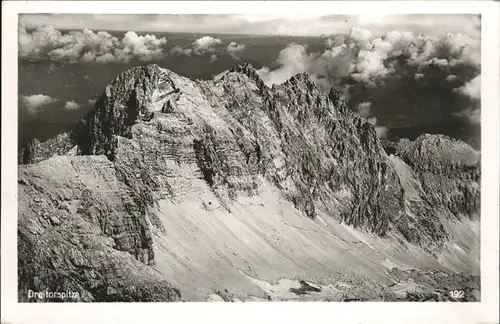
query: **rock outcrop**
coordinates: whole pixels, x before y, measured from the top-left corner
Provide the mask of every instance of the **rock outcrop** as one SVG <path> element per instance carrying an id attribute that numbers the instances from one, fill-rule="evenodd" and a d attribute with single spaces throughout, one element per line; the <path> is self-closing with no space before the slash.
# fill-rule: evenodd
<path id="1" fill-rule="evenodd" d="M 79 157 L 60 156 L 21 168 L 19 172 L 18 184 L 19 192 L 19 242 L 18 246 L 19 286 L 19 301 L 28 301 L 28 291 L 78 292 L 80 297 L 77 301 L 168 301 L 180 299 L 180 293 L 147 266 L 152 264 L 154 258 L 152 244 L 151 230 L 134 194 L 121 182 L 117 180 L 113 164 L 103 156 Z"/>
<path id="2" fill-rule="evenodd" d="M 59 289 L 72 288 L 82 292 L 86 300 L 177 300 L 180 293 L 154 271 L 155 257 L 153 237 L 156 233 L 170 234 L 157 214 L 161 200 L 179 203 L 194 199 L 203 193 L 196 184 L 203 180 L 218 200 L 209 201 L 206 210 L 218 205 L 229 212 L 238 198 L 260 196 L 263 181 L 270 184 L 305 217 L 313 219 L 323 215 L 375 235 L 418 246 L 432 254 L 438 254 L 449 234 L 444 225 L 450 219 L 477 218 L 479 213 L 480 155 L 464 143 L 438 135 L 424 135 L 413 141 L 384 142 L 385 150 L 372 125 L 350 111 L 334 89 L 325 97 L 307 74 L 296 75 L 281 85 L 268 88 L 249 64 L 238 65 L 217 81 L 193 81 L 153 64 L 133 68 L 122 73 L 107 87 L 91 112 L 73 131 L 43 143 L 34 141 L 22 153 L 19 177 L 19 251 L 20 294 L 30 287 Z"/>
<path id="3" fill-rule="evenodd" d="M 480 153 L 476 151 L 467 144 L 444 135 L 436 135 L 424 134 L 412 142 L 406 139 L 401 139 L 395 142 L 386 142 L 385 146 L 389 152 L 393 152 L 412 168 L 430 205 L 439 207 L 441 213 L 445 213 L 450 217 L 468 217 L 479 218 L 480 204 L 480 164 L 481 160 Z"/>
<path id="4" fill-rule="evenodd" d="M 31 164 L 39 162 L 49 158 L 54 155 L 76 155 L 77 149 L 75 137 L 73 133 L 63 133 L 44 142 L 40 142 L 38 139 L 34 138 L 27 142 L 26 147 L 21 149 L 18 155 L 18 162 L 21 164 Z"/>

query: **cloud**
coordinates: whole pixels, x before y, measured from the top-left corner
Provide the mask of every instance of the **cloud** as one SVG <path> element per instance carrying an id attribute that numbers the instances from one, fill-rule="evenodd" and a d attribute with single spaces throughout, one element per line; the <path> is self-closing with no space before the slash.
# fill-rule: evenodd
<path id="1" fill-rule="evenodd" d="M 22 97 L 22 101 L 25 106 L 27 110 L 30 114 L 34 114 L 38 112 L 44 106 L 58 101 L 59 100 L 46 95 L 40 94 L 35 94 L 37 95 L 23 96 Z"/>
<path id="2" fill-rule="evenodd" d="M 454 91 L 462 94 L 471 98 L 472 99 L 480 99 L 481 95 L 481 75 L 479 74 L 474 78 L 466 83 L 461 87 L 454 89 Z"/>
<path id="3" fill-rule="evenodd" d="M 384 61 L 387 57 L 382 52 L 362 49 L 359 52 L 357 56 L 358 59 L 351 74 L 351 78 L 359 82 L 373 83 L 373 79 L 382 78 L 390 73 L 394 72 L 394 70 L 385 66 Z"/>
<path id="4" fill-rule="evenodd" d="M 171 55 L 181 56 L 182 55 L 187 56 L 191 56 L 192 52 L 192 49 L 190 48 L 183 48 L 179 45 L 175 45 L 170 51 Z"/>
<path id="5" fill-rule="evenodd" d="M 80 105 L 74 101 L 67 101 L 64 108 L 68 110 L 76 110 L 80 108 Z"/>
<path id="6" fill-rule="evenodd" d="M 378 138 L 387 138 L 389 130 L 387 127 L 383 126 L 375 126 L 375 128 L 376 134 Z"/>
<path id="7" fill-rule="evenodd" d="M 198 14 L 182 15 L 106 14 L 23 14 L 22 16 L 29 28 L 35 28 L 48 23 L 60 29 L 80 29 L 89 26 L 102 30 L 123 30 L 123 25 L 132 30 L 159 31 L 163 32 L 222 33 L 264 35 L 271 35 L 317 36 L 328 33 L 333 30 L 340 34 L 347 34 L 353 26 L 369 30 L 374 35 L 379 36 L 391 30 L 410 31 L 416 34 L 443 36 L 448 31 L 459 32 L 479 39 L 480 31 L 480 15 L 438 14 L 364 15 L 351 15 L 291 14 L 274 14 L 218 15 L 214 14 L 202 15 Z"/>
<path id="8" fill-rule="evenodd" d="M 481 73 L 460 87 L 453 89 L 454 92 L 462 95 L 469 99 L 472 106 L 459 112 L 452 114 L 456 117 L 466 120 L 472 124 L 480 124 L 481 120 L 481 109 L 480 105 L 481 93 Z"/>
<path id="9" fill-rule="evenodd" d="M 473 124 L 480 124 L 481 122 L 481 113 L 480 109 L 476 107 L 476 108 L 471 107 L 467 109 L 460 112 L 454 113 L 453 114 L 454 116 L 459 118 L 464 119 Z"/>
<path id="10" fill-rule="evenodd" d="M 414 76 L 415 80 L 421 80 L 425 78 L 425 74 L 421 73 L 415 73 Z"/>
<path id="11" fill-rule="evenodd" d="M 362 118 L 367 119 L 370 115 L 371 102 L 362 102 L 358 104 L 357 109 L 358 115 Z"/>
<path id="12" fill-rule="evenodd" d="M 154 35 L 147 34 L 143 36 L 138 34 L 133 31 L 129 31 L 120 39 L 105 31 L 101 31 L 95 32 L 87 28 L 77 31 L 72 31 L 63 33 L 52 26 L 48 25 L 41 26 L 30 32 L 28 32 L 21 21 L 19 28 L 19 36 L 18 41 L 20 57 L 32 59 L 49 59 L 54 61 L 83 62 L 109 63 L 114 62 L 128 62 L 132 60 L 149 61 L 157 59 L 163 56 L 163 47 L 168 43 L 166 38 L 158 38 Z"/>
<path id="13" fill-rule="evenodd" d="M 357 27 L 353 27 L 349 32 L 347 37 L 353 40 L 361 42 L 361 43 L 366 42 L 374 38 L 372 33 L 368 30 L 361 28 Z"/>
<path id="14" fill-rule="evenodd" d="M 215 46 L 222 43 L 220 42 L 223 42 L 219 39 L 214 38 L 210 36 L 205 36 L 196 40 L 192 43 L 193 53 L 193 54 L 198 55 L 203 55 L 209 53 L 213 53 L 215 50 Z"/>
<path id="15" fill-rule="evenodd" d="M 234 58 L 236 60 L 240 60 L 240 59 L 238 55 L 239 54 L 247 47 L 243 44 L 237 44 L 236 42 L 232 42 L 227 46 L 226 50 L 230 56 Z"/>
<path id="16" fill-rule="evenodd" d="M 461 69 L 480 70 L 480 41 L 463 34 L 453 34 L 449 33 L 442 37 L 415 35 L 411 32 L 390 31 L 376 38 L 370 31 L 357 27 L 352 29 L 345 35 L 321 36 L 325 44 L 325 49 L 321 52 L 309 53 L 305 46 L 293 43 L 289 45 L 280 52 L 276 60 L 278 68 L 274 70 L 264 66 L 259 72 L 264 81 L 269 85 L 283 82 L 294 74 L 305 72 L 309 73 L 325 91 L 334 85 L 349 84 L 349 80 L 355 83 L 362 83 L 369 87 L 384 86 L 383 80 L 389 76 L 404 75 L 411 71 L 415 80 L 424 80 L 428 77 L 432 77 L 432 72 L 428 76 L 426 72 L 430 69 L 439 69 L 448 74 L 456 72 Z"/>
<path id="17" fill-rule="evenodd" d="M 323 35 L 319 37 L 325 46 L 322 50 L 311 52 L 308 47 L 294 43 L 287 45 L 276 57 L 274 70 L 265 65 L 257 72 L 268 86 L 282 83 L 295 74 L 306 72 L 325 93 L 333 87 L 342 92 L 344 99 L 365 121 L 374 124 L 378 137 L 386 137 L 393 128 L 405 132 L 429 124 L 438 125 L 450 116 L 463 118 L 472 123 L 478 123 L 480 114 L 480 44 L 480 40 L 460 33 L 449 33 L 439 37 L 400 31 L 390 31 L 378 36 L 371 31 L 355 28 L 343 35 Z M 369 111 L 372 106 L 384 114 L 376 117 Z M 434 114 L 437 108 L 440 114 Z M 377 125 L 382 120 L 383 126 Z"/>
<path id="18" fill-rule="evenodd" d="M 210 36 L 204 36 L 198 39 L 197 39 L 189 45 L 190 47 L 183 47 L 179 45 L 174 46 L 170 51 L 171 55 L 182 56 L 190 56 L 194 55 L 199 56 L 210 55 L 210 63 L 214 62 L 218 58 L 214 53 L 216 49 L 215 46 L 221 44 L 222 40 L 214 38 Z"/>
<path id="19" fill-rule="evenodd" d="M 116 58 L 113 54 L 109 53 L 107 53 L 95 58 L 95 62 L 98 63 L 106 64 L 107 63 L 112 63 L 116 62 Z"/>
<path id="20" fill-rule="evenodd" d="M 347 34 L 337 34 L 329 35 L 324 34 L 320 35 L 320 39 L 322 39 L 324 43 L 325 49 L 331 49 L 340 45 L 345 44 L 347 36 Z"/>
<path id="21" fill-rule="evenodd" d="M 275 62 L 280 66 L 276 69 L 271 71 L 268 67 L 264 67 L 257 71 L 257 72 L 267 86 L 275 84 L 281 84 L 292 76 L 299 73 L 308 72 L 319 86 L 329 91 L 332 85 L 325 77 L 318 78 L 318 76 L 332 75 L 338 78 L 349 76 L 349 73 L 355 70 L 355 67 L 348 61 L 353 57 L 349 54 L 342 57 L 339 61 L 331 58 L 337 58 L 348 45 L 339 45 L 341 49 L 335 49 L 327 50 L 319 56 L 316 54 L 307 54 L 307 47 L 293 42 L 280 52 Z M 381 138 L 387 137 L 389 129 L 386 126 L 377 126 L 377 118 L 371 114 L 371 102 L 360 102 L 356 108 L 357 114 L 361 117 L 364 122 L 368 122 L 374 125 L 377 136 Z M 349 35 L 352 40 L 365 40 L 370 34 L 358 31 Z M 341 83 L 341 89 L 344 93 L 344 100 L 347 100 L 349 96 L 349 86 Z"/>
<path id="22" fill-rule="evenodd" d="M 31 95 L 27 96 L 25 95 L 21 97 L 22 102 L 24 105 L 28 113 L 35 114 L 43 109 L 43 107 L 61 101 L 60 99 L 51 97 L 47 95 L 41 94 Z M 64 109 L 69 110 L 75 110 L 80 109 L 82 105 L 73 100 L 64 102 Z M 89 99 L 87 104 L 93 105 L 97 101 L 94 99 Z M 60 107 L 62 105 L 57 105 Z"/>
<path id="23" fill-rule="evenodd" d="M 463 34 L 456 34 L 448 33 L 445 37 L 439 38 L 420 35 L 412 39 L 412 42 L 408 48 L 408 52 L 411 56 L 408 63 L 418 66 L 422 68 L 430 65 L 434 65 L 440 67 L 452 67 L 458 65 L 469 65 L 479 67 L 481 62 L 480 51 L 480 41 Z"/>
<path id="24" fill-rule="evenodd" d="M 300 44 L 292 43 L 282 50 L 280 52 L 276 60 L 280 67 L 277 69 L 272 71 L 267 67 L 263 67 L 259 70 L 257 72 L 263 80 L 265 84 L 269 86 L 282 83 L 294 75 L 308 71 L 311 67 L 312 59 L 306 52 L 306 47 Z"/>

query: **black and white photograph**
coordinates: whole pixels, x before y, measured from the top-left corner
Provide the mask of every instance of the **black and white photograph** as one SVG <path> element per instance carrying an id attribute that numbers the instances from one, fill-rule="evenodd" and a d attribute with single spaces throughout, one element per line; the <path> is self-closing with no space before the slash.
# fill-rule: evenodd
<path id="1" fill-rule="evenodd" d="M 382 302 L 481 303 L 484 284 L 482 257 L 484 218 L 498 217 L 498 208 L 485 213 L 484 180 L 499 173 L 486 173 L 482 160 L 487 140 L 499 142 L 482 131 L 485 109 L 499 109 L 483 104 L 485 66 L 482 57 L 483 16 L 479 13 L 338 13 L 324 2 L 325 10 L 314 13 L 210 13 L 17 12 L 15 75 L 2 72 L 4 82 L 17 83 L 17 93 L 10 93 L 17 118 L 17 131 L 2 139 L 16 144 L 17 168 L 9 171 L 15 179 L 16 225 L 16 299 L 19 304 L 52 303 L 263 302 L 302 302 L 357 303 Z"/>

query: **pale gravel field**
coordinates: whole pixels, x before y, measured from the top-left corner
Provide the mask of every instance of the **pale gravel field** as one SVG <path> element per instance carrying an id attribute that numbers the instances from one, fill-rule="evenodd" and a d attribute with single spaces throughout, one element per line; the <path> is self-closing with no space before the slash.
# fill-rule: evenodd
<path id="1" fill-rule="evenodd" d="M 261 180 L 258 197 L 239 197 L 236 202 L 227 209 L 218 204 L 216 197 L 203 181 L 197 181 L 192 195 L 181 202 L 160 201 L 157 212 L 167 232 L 154 235 L 156 270 L 180 289 L 183 299 L 191 301 L 212 301 L 223 300 L 219 294 L 229 296 L 233 300 L 292 300 L 321 300 L 338 301 L 355 296 L 370 300 L 387 298 L 390 294 L 401 295 L 406 291 L 418 291 L 415 284 L 397 282 L 388 271 L 393 268 L 408 269 L 432 269 L 446 271 L 473 271 L 480 268 L 478 256 L 462 254 L 459 258 L 455 257 L 457 248 L 464 237 L 459 234 L 438 257 L 440 261 L 418 247 L 405 243 L 400 244 L 390 238 L 380 238 L 339 223 L 330 216 L 324 214 L 314 220 L 305 217 L 296 210 L 291 203 L 283 199 L 276 188 Z M 300 295 L 290 292 L 290 288 L 300 288 L 299 279 L 321 287 L 321 291 Z M 464 224 L 458 228 L 470 228 L 471 224 Z"/>

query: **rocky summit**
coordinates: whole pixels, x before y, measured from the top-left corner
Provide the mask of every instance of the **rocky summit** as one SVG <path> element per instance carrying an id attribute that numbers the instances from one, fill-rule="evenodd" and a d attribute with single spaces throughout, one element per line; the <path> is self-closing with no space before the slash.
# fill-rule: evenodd
<path id="1" fill-rule="evenodd" d="M 107 86 L 92 110 L 73 130 L 42 143 L 34 139 L 19 154 L 18 196 L 19 200 L 19 301 L 27 301 L 27 291 L 78 291 L 80 301 L 332 300 L 479 300 L 480 153 L 463 142 L 441 135 L 424 134 L 414 141 L 403 139 L 394 142 L 378 139 L 374 127 L 351 111 L 334 88 L 325 96 L 307 74 L 298 74 L 279 86 L 267 87 L 250 64 L 236 66 L 217 81 L 193 81 L 153 64 L 132 68 L 122 73 Z"/>

